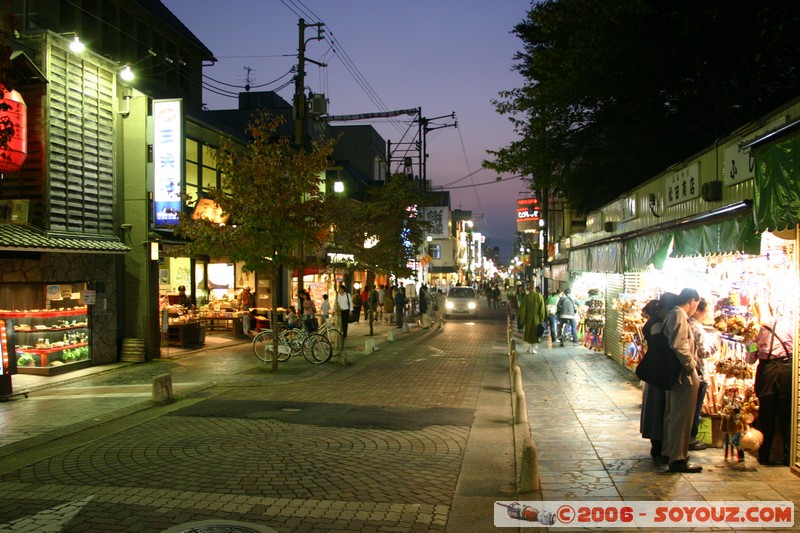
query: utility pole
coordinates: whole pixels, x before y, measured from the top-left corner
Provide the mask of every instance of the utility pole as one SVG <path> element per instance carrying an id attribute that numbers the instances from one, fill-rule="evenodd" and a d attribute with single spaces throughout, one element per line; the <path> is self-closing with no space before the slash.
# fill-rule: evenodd
<path id="1" fill-rule="evenodd" d="M 324 23 L 306 24 L 304 19 L 300 18 L 298 22 L 299 31 L 298 60 L 297 74 L 295 78 L 294 110 L 295 114 L 295 145 L 301 147 L 304 142 L 304 138 L 306 122 L 305 71 L 305 62 L 307 61 L 323 67 L 327 66 L 326 64 L 309 59 L 305 57 L 305 50 L 307 42 L 313 40 L 322 40 L 324 31 L 323 29 Z M 305 259 L 305 248 L 302 242 L 299 250 L 300 258 L 298 272 L 298 293 L 303 290 L 303 283 Z M 305 29 L 308 27 L 317 27 L 317 36 L 306 40 L 305 37 Z M 295 295 L 290 295 L 290 303 Z"/>
<path id="2" fill-rule="evenodd" d="M 328 65 L 306 58 L 305 51 L 307 42 L 313 40 L 322 40 L 324 31 L 323 29 L 324 23 L 306 24 L 304 19 L 300 18 L 298 23 L 299 29 L 298 60 L 297 74 L 295 78 L 295 93 L 294 97 L 295 113 L 295 144 L 299 146 L 303 144 L 303 139 L 305 131 L 306 115 L 306 98 L 304 89 L 305 83 L 305 62 L 307 61 L 322 67 L 326 67 Z M 305 29 L 309 27 L 317 27 L 317 36 L 306 40 L 305 37 Z"/>
<path id="3" fill-rule="evenodd" d="M 427 177 L 427 141 L 426 142 L 427 133 L 436 130 L 449 127 L 458 127 L 458 123 L 455 120 L 455 111 L 450 114 L 431 118 L 426 118 L 421 116 L 421 107 L 419 123 L 421 144 L 420 171 L 420 178 L 422 181 L 423 187 L 423 191 L 425 191 L 427 187 L 426 181 Z M 449 118 L 454 120 L 456 122 L 449 124 L 445 124 L 434 126 L 430 126 L 431 121 L 442 119 Z"/>

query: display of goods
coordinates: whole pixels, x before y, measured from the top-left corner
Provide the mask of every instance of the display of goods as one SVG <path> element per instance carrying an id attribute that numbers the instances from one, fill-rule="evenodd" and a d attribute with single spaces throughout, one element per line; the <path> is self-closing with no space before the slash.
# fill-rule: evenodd
<path id="1" fill-rule="evenodd" d="M 753 367 L 741 359 L 730 356 L 725 356 L 716 362 L 715 367 L 716 373 L 725 375 L 726 377 L 740 379 L 752 379 L 754 375 Z"/>

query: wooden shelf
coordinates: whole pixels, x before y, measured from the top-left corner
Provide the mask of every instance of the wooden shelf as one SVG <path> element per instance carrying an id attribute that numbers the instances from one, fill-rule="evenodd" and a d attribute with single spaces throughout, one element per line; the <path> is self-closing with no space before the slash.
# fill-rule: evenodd
<path id="1" fill-rule="evenodd" d="M 71 309 L 57 310 L 25 311 L 8 311 L 0 312 L 0 319 L 33 318 L 58 318 L 68 316 L 83 316 L 87 315 L 87 307 L 79 307 Z"/>
<path id="2" fill-rule="evenodd" d="M 88 346 L 88 343 L 80 343 L 51 348 L 16 348 L 17 353 L 23 352 L 28 353 L 34 353 L 44 355 L 55 353 L 61 351 L 72 348 Z"/>
<path id="3" fill-rule="evenodd" d="M 86 329 L 88 325 L 84 324 L 83 325 L 79 325 L 64 327 L 55 328 L 35 329 L 16 329 L 12 332 L 17 333 L 29 333 L 33 334 L 38 333 L 57 332 L 70 330 L 81 329 Z"/>

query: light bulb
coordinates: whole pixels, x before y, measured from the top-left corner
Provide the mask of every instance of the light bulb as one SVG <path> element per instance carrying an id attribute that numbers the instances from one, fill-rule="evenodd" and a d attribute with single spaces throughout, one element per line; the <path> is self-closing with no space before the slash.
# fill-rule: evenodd
<path id="1" fill-rule="evenodd" d="M 134 74 L 131 69 L 129 65 L 126 65 L 121 71 L 119 75 L 122 80 L 126 81 L 130 81 L 134 79 Z"/>
<path id="2" fill-rule="evenodd" d="M 82 53 L 85 49 L 85 45 L 80 41 L 78 36 L 76 34 L 73 41 L 71 42 L 69 47 L 72 52 L 77 53 Z"/>

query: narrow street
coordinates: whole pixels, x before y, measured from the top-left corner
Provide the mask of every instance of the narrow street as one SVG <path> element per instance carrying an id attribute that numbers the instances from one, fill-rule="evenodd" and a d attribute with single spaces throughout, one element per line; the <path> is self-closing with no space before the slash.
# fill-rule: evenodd
<path id="1" fill-rule="evenodd" d="M 462 469 L 470 468 L 465 454 L 489 362 L 494 358 L 498 378 L 507 380 L 503 310 L 492 310 L 477 321 L 453 320 L 443 329 L 403 331 L 393 343 L 386 340 L 387 325 L 378 328 L 383 335 L 376 352 L 361 354 L 369 328 L 362 323 L 353 327 L 348 342 L 348 366 L 310 366 L 302 357 L 285 363 L 276 377 L 253 357 L 248 344 L 194 353 L 171 360 L 129 366 L 31 393 L 30 397 L 0 405 L 5 427 L 0 476 L 2 531 L 164 531 L 178 526 L 219 519 L 289 531 L 455 531 L 460 518 L 450 516 Z M 511 441 L 496 446 L 507 472 L 494 472 L 502 479 L 491 482 L 484 508 L 473 511 L 485 517 L 486 530 L 491 530 L 491 503 L 513 484 Z M 170 405 L 146 408 L 153 376 L 171 372 L 178 401 Z M 511 411 L 508 403 L 504 413 L 492 413 L 496 423 L 507 426 Z"/>

